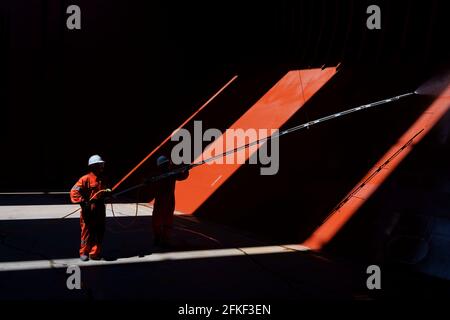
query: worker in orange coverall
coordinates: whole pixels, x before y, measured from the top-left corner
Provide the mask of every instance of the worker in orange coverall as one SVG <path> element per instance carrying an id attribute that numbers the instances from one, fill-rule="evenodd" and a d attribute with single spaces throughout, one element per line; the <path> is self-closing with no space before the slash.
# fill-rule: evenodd
<path id="1" fill-rule="evenodd" d="M 155 182 L 154 206 L 152 218 L 152 224 L 153 228 L 155 245 L 165 247 L 170 246 L 170 240 L 173 223 L 173 218 L 175 207 L 175 189 L 176 181 L 184 180 L 188 178 L 189 174 L 188 170 L 172 175 Z M 170 172 L 173 168 L 172 163 L 164 156 L 160 156 L 157 160 L 157 166 L 160 174 L 164 174 Z"/>
<path id="2" fill-rule="evenodd" d="M 80 220 L 81 232 L 81 241 L 79 253 L 81 261 L 88 261 L 90 259 L 96 260 L 100 259 L 101 248 L 105 230 L 105 222 L 106 212 L 104 199 L 112 191 L 106 188 L 103 172 L 104 170 L 104 162 L 99 155 L 93 155 L 88 160 L 89 173 L 81 177 L 72 188 L 70 194 L 72 203 L 80 204 L 81 208 Z"/>

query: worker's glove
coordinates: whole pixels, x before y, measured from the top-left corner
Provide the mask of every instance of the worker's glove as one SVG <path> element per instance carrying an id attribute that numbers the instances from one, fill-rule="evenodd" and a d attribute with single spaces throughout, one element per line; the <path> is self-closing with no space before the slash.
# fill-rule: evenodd
<path id="1" fill-rule="evenodd" d="M 105 189 L 104 192 L 104 198 L 111 198 L 113 197 L 112 190 L 108 188 L 109 189 Z"/>

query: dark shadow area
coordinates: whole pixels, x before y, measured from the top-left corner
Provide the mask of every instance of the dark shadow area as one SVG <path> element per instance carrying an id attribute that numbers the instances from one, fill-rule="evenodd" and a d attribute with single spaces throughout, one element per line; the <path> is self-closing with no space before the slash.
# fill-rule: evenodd
<path id="1" fill-rule="evenodd" d="M 403 270 L 390 270 L 383 273 L 383 290 L 376 292 L 366 289 L 367 274 L 363 265 L 351 264 L 341 261 L 332 261 L 320 255 L 299 252 L 285 253 L 252 255 L 174 260 L 98 266 L 81 266 L 82 290 L 68 290 L 66 284 L 68 276 L 65 268 L 0 272 L 0 282 L 2 286 L 0 297 L 1 301 L 22 300 L 46 300 L 50 299 L 65 300 L 150 300 L 154 302 L 169 301 L 218 301 L 222 300 L 243 301 L 255 300 L 260 301 L 316 301 L 331 300 L 336 301 L 397 299 L 395 301 L 408 301 L 427 298 L 442 302 L 448 295 L 448 289 L 442 286 L 442 282 L 419 274 L 407 273 Z"/>
<path id="2" fill-rule="evenodd" d="M 0 281 L 2 288 L 0 295 L 0 300 L 45 300 L 49 299 L 68 300 L 93 300 L 112 299 L 164 301 L 227 300 L 262 300 L 266 301 L 279 300 L 293 301 L 300 299 L 308 300 L 335 299 L 342 301 L 352 299 L 352 292 L 365 282 L 361 279 L 353 282 L 352 276 L 344 266 L 313 255 L 298 253 L 284 253 L 280 254 L 271 254 L 175 260 L 169 260 L 157 262 L 81 267 L 83 289 L 79 290 L 68 290 L 66 286 L 67 275 L 65 268 L 14 272 L 0 272 Z"/>

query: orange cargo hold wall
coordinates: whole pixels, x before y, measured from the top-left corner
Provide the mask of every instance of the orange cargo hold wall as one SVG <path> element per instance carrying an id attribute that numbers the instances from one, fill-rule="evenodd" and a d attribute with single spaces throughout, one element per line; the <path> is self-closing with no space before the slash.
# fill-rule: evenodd
<path id="1" fill-rule="evenodd" d="M 289 72 L 282 78 L 257 102 L 240 117 L 229 129 L 248 129 L 265 130 L 278 129 L 290 119 L 325 83 L 329 81 L 336 72 L 336 67 L 322 69 L 293 70 Z M 177 183 L 176 191 L 176 210 L 186 214 L 192 214 L 239 168 L 242 164 L 229 164 L 209 163 L 192 169 L 188 180 Z M 209 146 L 212 150 L 219 144 L 223 146 L 223 141 L 227 141 L 226 132 Z M 246 160 L 257 151 L 257 147 L 243 152 Z M 204 153 L 194 161 L 198 162 L 212 156 Z M 225 152 L 231 148 L 224 148 Z M 253 141 L 245 141 L 249 144 Z"/>

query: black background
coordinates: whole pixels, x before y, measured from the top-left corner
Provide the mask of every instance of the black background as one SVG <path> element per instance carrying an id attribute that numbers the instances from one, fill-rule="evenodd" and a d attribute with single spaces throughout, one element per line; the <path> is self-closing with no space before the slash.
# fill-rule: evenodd
<path id="1" fill-rule="evenodd" d="M 443 1 L 274 1 L 270 2 L 248 1 L 102 1 L 11 0 L 0 3 L 0 68 L 1 142 L 0 190 L 5 191 L 30 191 L 67 190 L 84 171 L 88 156 L 97 152 L 106 158 L 112 180 L 118 180 L 236 73 L 245 84 L 240 92 L 211 107 L 210 114 L 198 116 L 198 120 L 223 114 L 228 115 L 218 127 L 231 123 L 287 70 L 343 63 L 344 85 L 340 92 L 348 101 L 365 103 L 387 89 L 419 83 L 447 63 L 448 15 Z M 382 14 L 382 30 L 368 30 L 366 26 L 366 7 L 371 4 L 380 5 Z M 82 14 L 82 30 L 66 29 L 66 7 L 71 4 L 80 5 Z M 354 79 L 354 75 L 352 69 L 364 76 Z M 330 94 L 329 103 L 335 98 Z"/>

